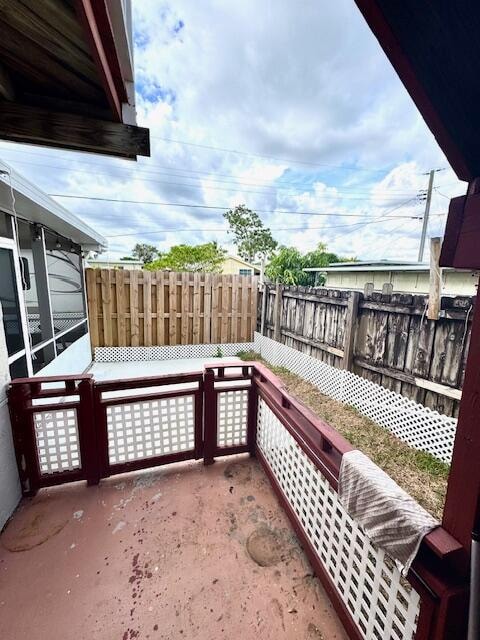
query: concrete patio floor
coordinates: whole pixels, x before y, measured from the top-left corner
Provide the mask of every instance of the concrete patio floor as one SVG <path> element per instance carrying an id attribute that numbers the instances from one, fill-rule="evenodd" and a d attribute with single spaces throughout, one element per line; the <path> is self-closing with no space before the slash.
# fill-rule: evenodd
<path id="1" fill-rule="evenodd" d="M 77 640 L 87 638 L 107 640 L 160 639 L 272 639 L 343 640 L 347 638 L 320 583 L 315 577 L 259 464 L 247 456 L 218 460 L 211 468 L 198 463 L 177 464 L 144 472 L 113 477 L 92 488 L 79 483 L 42 490 L 35 498 L 24 500 L 0 538 L 0 615 L 2 640 Z"/>
<path id="2" fill-rule="evenodd" d="M 110 380 L 118 380 L 128 378 L 134 378 L 203 371 L 205 364 L 213 364 L 229 363 L 237 361 L 241 364 L 241 360 L 236 357 L 227 357 L 215 358 L 212 357 L 208 358 L 181 358 L 161 360 L 150 360 L 115 362 L 92 362 L 87 373 L 92 373 L 97 381 Z"/>

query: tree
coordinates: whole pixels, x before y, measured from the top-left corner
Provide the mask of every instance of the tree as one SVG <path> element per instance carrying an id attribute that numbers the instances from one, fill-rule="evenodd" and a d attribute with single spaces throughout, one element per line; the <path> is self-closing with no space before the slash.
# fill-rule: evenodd
<path id="1" fill-rule="evenodd" d="M 157 248 L 153 245 L 137 243 L 132 251 L 132 255 L 136 258 L 140 260 L 145 264 L 152 262 L 159 253 Z"/>
<path id="2" fill-rule="evenodd" d="M 265 259 L 272 254 L 278 245 L 277 241 L 273 238 L 271 231 L 264 225 L 257 213 L 249 209 L 244 205 L 240 205 L 223 214 L 230 226 L 230 231 L 234 236 L 234 240 L 240 257 L 250 262 L 254 262 L 257 258 Z"/>
<path id="3" fill-rule="evenodd" d="M 316 284 L 324 284 L 315 280 L 316 272 L 305 272 L 304 269 L 314 267 L 325 267 L 334 262 L 342 262 L 351 260 L 351 258 L 343 258 L 333 253 L 328 252 L 325 244 L 319 243 L 315 250 L 302 254 L 299 250 L 294 247 L 281 246 L 278 251 L 271 259 L 266 269 L 266 274 L 268 278 L 275 282 L 277 281 L 286 285 L 314 286 Z"/>
<path id="4" fill-rule="evenodd" d="M 219 273 L 226 256 L 226 251 L 220 247 L 216 242 L 202 244 L 193 246 L 184 244 L 180 245 L 172 246 L 168 252 L 160 253 L 158 259 L 147 264 L 145 268 L 149 270 L 156 270 L 169 269 L 175 271 L 204 272 L 209 273 Z"/>

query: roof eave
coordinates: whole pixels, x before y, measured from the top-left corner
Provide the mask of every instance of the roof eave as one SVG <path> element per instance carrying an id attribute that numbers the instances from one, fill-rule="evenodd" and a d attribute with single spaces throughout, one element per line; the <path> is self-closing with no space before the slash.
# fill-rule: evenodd
<path id="1" fill-rule="evenodd" d="M 9 174 L 6 179 L 0 180 L 0 208 L 10 214 L 16 213 L 18 217 L 33 222 L 65 237 L 79 245 L 86 250 L 103 251 L 108 245 L 106 238 L 100 234 L 30 182 L 11 168 L 2 163 L 6 168 Z M 15 212 L 13 206 L 11 194 L 13 188 L 15 199 Z"/>

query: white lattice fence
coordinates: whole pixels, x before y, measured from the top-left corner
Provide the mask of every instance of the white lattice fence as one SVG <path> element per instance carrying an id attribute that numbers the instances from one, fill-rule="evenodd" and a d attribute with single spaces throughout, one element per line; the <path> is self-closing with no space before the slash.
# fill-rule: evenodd
<path id="1" fill-rule="evenodd" d="M 248 395 L 248 390 L 223 391 L 218 393 L 218 417 L 217 446 L 221 448 L 233 446 L 238 446 L 247 444 Z"/>
<path id="2" fill-rule="evenodd" d="M 190 395 L 126 403 L 107 407 L 108 454 L 110 464 L 118 464 L 147 458 L 193 450 L 195 438 L 195 397 Z"/>
<path id="3" fill-rule="evenodd" d="M 326 395 L 351 406 L 413 447 L 430 453 L 443 462 L 450 463 L 452 454 L 457 422 L 455 418 L 443 415 L 394 392 L 350 372 L 338 369 L 318 360 L 313 357 L 259 334 L 255 333 L 254 348 L 272 365 L 285 367 L 316 386 Z"/>
<path id="4" fill-rule="evenodd" d="M 420 602 L 418 594 L 404 581 L 395 565 L 381 550 L 376 548 L 343 508 L 335 491 L 264 401 L 260 398 L 257 427 L 257 443 L 288 502 L 295 512 L 308 538 L 365 640 L 409 640 L 415 637 Z"/>
<path id="5" fill-rule="evenodd" d="M 40 473 L 44 475 L 73 470 L 81 468 L 77 414 L 76 408 L 63 409 L 35 412 L 33 416 Z"/>
<path id="6" fill-rule="evenodd" d="M 165 360 L 183 358 L 214 358 L 220 356 L 235 356 L 238 352 L 252 350 L 255 345 L 250 342 L 248 343 L 208 344 L 162 346 L 142 347 L 99 347 L 95 348 L 95 354 L 94 358 L 96 362 L 123 362 L 156 360 Z"/>

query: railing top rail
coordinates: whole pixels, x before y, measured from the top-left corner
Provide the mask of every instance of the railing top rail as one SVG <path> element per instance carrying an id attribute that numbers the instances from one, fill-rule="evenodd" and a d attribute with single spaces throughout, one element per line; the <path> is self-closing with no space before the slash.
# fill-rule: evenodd
<path id="1" fill-rule="evenodd" d="M 93 374 L 89 373 L 82 373 L 84 374 L 66 375 L 49 376 L 41 377 L 35 377 L 17 378 L 11 381 L 9 385 L 15 386 L 25 384 L 37 384 L 58 382 L 77 381 L 88 380 L 93 378 Z"/>
<path id="2" fill-rule="evenodd" d="M 229 362 L 208 362 L 203 365 L 204 370 L 213 370 L 220 369 L 237 368 L 252 367 L 256 367 L 259 363 L 255 361 L 244 361 L 242 360 L 234 361 L 233 360 Z"/>

